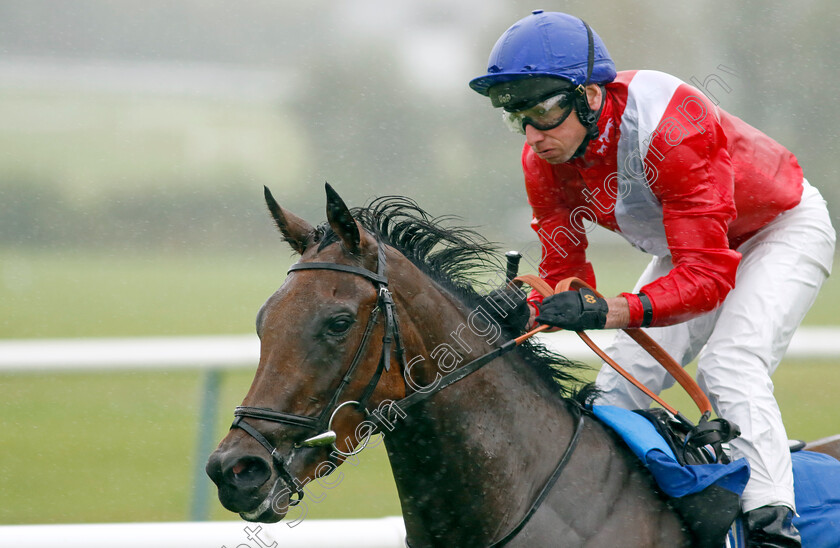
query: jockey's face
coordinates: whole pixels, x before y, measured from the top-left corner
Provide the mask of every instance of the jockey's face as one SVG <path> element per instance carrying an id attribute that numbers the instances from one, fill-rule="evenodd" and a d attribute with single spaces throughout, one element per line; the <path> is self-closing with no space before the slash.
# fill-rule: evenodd
<path id="1" fill-rule="evenodd" d="M 551 164 L 558 164 L 568 162 L 585 139 L 587 131 L 576 115 L 571 115 L 557 127 L 547 130 L 540 130 L 529 124 L 525 124 L 525 131 L 526 141 L 536 155 Z M 587 97 L 591 108 L 596 111 L 601 103 L 602 96 L 600 86 L 590 84 L 587 88 Z"/>

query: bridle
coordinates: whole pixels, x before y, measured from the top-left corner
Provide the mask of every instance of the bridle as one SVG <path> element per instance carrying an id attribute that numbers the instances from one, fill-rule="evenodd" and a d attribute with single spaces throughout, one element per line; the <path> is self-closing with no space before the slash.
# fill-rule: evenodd
<path id="1" fill-rule="evenodd" d="M 393 344 L 397 360 L 404 374 L 408 370 L 393 298 L 388 288 L 385 248 L 381 242 L 377 242 L 377 272 L 360 267 L 325 262 L 295 263 L 288 272 L 304 270 L 329 270 L 361 276 L 372 282 L 377 292 L 377 303 L 370 315 L 359 345 L 351 362 L 329 402 L 317 417 L 313 417 L 277 411 L 268 408 L 237 406 L 234 412 L 235 418 L 230 428 L 242 429 L 262 445 L 270 454 L 279 479 L 283 479 L 297 499 L 290 498 L 288 506 L 298 505 L 304 495 L 302 485 L 288 472 L 288 463 L 294 454 L 294 449 L 284 462 L 275 446 L 261 433 L 243 419 L 252 418 L 314 430 L 316 434 L 297 444 L 293 448 L 331 446 L 337 454 L 347 457 L 355 455 L 364 449 L 375 429 L 380 429 L 389 420 L 378 413 L 370 413 L 367 409 L 368 402 L 376 388 L 383 373 L 389 371 Z M 703 414 L 697 427 L 654 395 L 599 349 L 583 331 L 577 333 L 598 355 L 632 383 L 653 397 L 679 420 L 692 428 L 691 435 L 696 436 L 695 445 L 718 444 L 728 441 L 739 434 L 737 427 L 721 419 L 708 420 L 711 412 L 711 404 L 692 378 L 663 349 L 641 330 L 626 328 L 625 332 L 638 343 L 670 373 L 689 394 Z M 507 342 L 438 379 L 434 387 L 426 387 L 390 404 L 389 417 L 395 406 L 404 417 L 407 409 L 433 396 L 445 388 L 463 379 L 499 357 L 513 350 L 530 337 L 549 327 L 542 325 L 527 333 Z M 578 444 L 588 410 L 572 400 L 568 406 L 576 418 L 569 444 L 554 470 L 522 519 L 501 539 L 491 544 L 488 548 L 498 548 L 507 544 L 524 528 L 553 488 Z M 349 384 L 365 352 L 381 311 L 385 321 L 379 365 L 358 400 L 347 400 L 338 404 L 341 394 Z M 343 452 L 335 446 L 336 436 L 331 424 L 339 410 L 353 404 L 374 427 L 357 447 L 349 452 Z M 508 279 L 511 284 L 525 282 L 545 296 L 557 291 L 590 287 L 575 277 L 564 280 L 553 289 L 540 279 L 530 275 L 515 277 L 518 260 L 508 255 Z"/>
<path id="2" fill-rule="evenodd" d="M 383 373 L 389 371 L 392 345 L 396 345 L 395 352 L 401 366 L 405 366 L 404 350 L 392 296 L 387 286 L 385 247 L 379 243 L 377 257 L 377 273 L 357 266 L 323 262 L 297 263 L 289 267 L 289 272 L 305 270 L 330 270 L 362 276 L 372 282 L 377 292 L 377 303 L 370 315 L 359 345 L 349 366 L 328 403 L 317 417 L 306 416 L 259 407 L 237 406 L 234 411 L 235 418 L 230 428 L 242 429 L 262 445 L 270 454 L 277 473 L 297 495 L 297 499 L 290 499 L 289 506 L 297 505 L 304 496 L 304 492 L 299 483 L 294 480 L 288 470 L 287 462 L 282 459 L 276 447 L 268 441 L 264 435 L 246 421 L 246 417 L 289 425 L 314 430 L 316 434 L 295 445 L 295 447 L 314 447 L 331 446 L 336 453 L 344 457 L 354 456 L 364 449 L 373 432 L 368 433 L 360 445 L 349 452 L 342 451 L 335 444 L 337 436 L 332 428 L 332 424 L 339 410 L 346 406 L 353 405 L 368 416 L 367 405 Z M 382 350 L 377 368 L 359 399 L 338 403 L 342 393 L 349 384 L 364 355 L 381 311 L 384 318 L 384 330 L 382 340 Z"/>
<path id="3" fill-rule="evenodd" d="M 363 442 L 349 453 L 340 450 L 335 446 L 336 437 L 332 424 L 337 412 L 345 406 L 353 405 L 368 416 L 365 420 L 380 428 L 385 420 L 380 414 L 370 414 L 367 405 L 383 373 L 389 371 L 392 345 L 401 369 L 406 372 L 405 355 L 393 298 L 387 286 L 385 246 L 378 242 L 377 261 L 377 273 L 357 266 L 323 262 L 297 263 L 289 267 L 289 272 L 304 270 L 330 270 L 362 276 L 372 282 L 377 292 L 377 304 L 371 314 L 359 345 L 347 370 L 328 404 L 316 418 L 259 407 L 237 406 L 234 412 L 235 419 L 230 427 L 242 429 L 256 440 L 269 452 L 278 475 L 296 495 L 297 499 L 290 498 L 288 506 L 298 505 L 305 494 L 300 483 L 293 478 L 275 446 L 260 432 L 243 419 L 247 417 L 309 429 L 319 433 L 295 445 L 295 447 L 320 447 L 330 445 L 339 454 L 348 458 L 362 451 L 373 432 L 369 430 Z M 403 411 L 431 397 L 447 387 L 463 379 L 497 358 L 515 349 L 525 338 L 511 340 L 442 377 L 433 389 L 417 391 L 391 404 Z M 365 351 L 381 310 L 385 320 L 380 358 L 377 368 L 358 401 L 349 400 L 336 405 L 343 391 L 347 387 Z M 501 539 L 491 544 L 489 548 L 497 548 L 505 545 L 521 531 L 548 495 L 570 459 L 580 439 L 585 413 L 579 405 L 574 404 L 569 406 L 576 419 L 571 440 L 559 462 L 525 515 L 515 527 Z"/>

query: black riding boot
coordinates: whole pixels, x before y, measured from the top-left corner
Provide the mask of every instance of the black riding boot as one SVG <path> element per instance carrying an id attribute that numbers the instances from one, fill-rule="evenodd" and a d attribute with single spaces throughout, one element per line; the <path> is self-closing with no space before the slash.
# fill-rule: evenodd
<path id="1" fill-rule="evenodd" d="M 747 545 L 751 548 L 755 547 L 770 548 L 801 548 L 801 541 L 799 532 L 792 522 L 794 515 L 793 511 L 783 506 L 764 506 L 746 513 L 745 517 L 748 537 Z"/>

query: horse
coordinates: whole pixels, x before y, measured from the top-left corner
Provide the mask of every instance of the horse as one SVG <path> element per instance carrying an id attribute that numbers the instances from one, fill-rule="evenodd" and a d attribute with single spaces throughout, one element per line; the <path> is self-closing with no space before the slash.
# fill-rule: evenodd
<path id="1" fill-rule="evenodd" d="M 615 434 L 581 409 L 595 390 L 581 379 L 581 366 L 528 340 L 516 346 L 504 342 L 518 335 L 497 318 L 475 288 L 477 276 L 498 270 L 495 248 L 471 228 L 445 226 L 450 218 L 433 218 L 407 197 L 384 197 L 352 211 L 327 184 L 327 222 L 315 227 L 278 205 L 266 187 L 266 204 L 283 238 L 300 257 L 281 286 L 260 308 L 256 322 L 261 348 L 257 372 L 228 433 L 205 465 L 223 506 L 248 521 L 276 523 L 304 496 L 306 482 L 327 476 L 363 448 L 375 431 L 382 434 L 397 488 L 409 547 L 566 546 L 680 547 L 692 545 L 690 533 L 647 472 Z"/>

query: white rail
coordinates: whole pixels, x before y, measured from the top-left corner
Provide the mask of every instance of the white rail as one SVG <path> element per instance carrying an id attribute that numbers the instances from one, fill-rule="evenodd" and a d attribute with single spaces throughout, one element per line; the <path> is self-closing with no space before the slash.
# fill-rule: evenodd
<path id="1" fill-rule="evenodd" d="M 255 368 L 259 357 L 259 341 L 255 335 L 218 335 L 212 336 L 64 339 L 0 340 L 0 372 L 29 372 L 38 373 L 72 371 L 102 371 L 118 369 L 216 369 Z"/>
<path id="2" fill-rule="evenodd" d="M 43 548 L 48 547 L 81 548 L 232 548 L 405 548 L 405 528 L 401 517 L 387 517 L 375 519 L 337 520 L 309 520 L 291 528 L 286 523 L 266 524 L 254 524 L 241 521 L 217 522 L 114 523 L 108 524 L 33 525 L 0 526 L 0 546 L 19 548 Z"/>
<path id="3" fill-rule="evenodd" d="M 207 517 L 208 483 L 203 471 L 204 459 L 214 448 L 212 429 L 215 424 L 220 371 L 239 368 L 254 369 L 259 359 L 259 342 L 255 335 L 89 339 L 0 340 L 0 374 L 26 374 L 149 369 L 156 370 L 190 369 L 204 370 L 204 394 L 199 418 L 193 496 L 190 519 L 198 521 Z M 80 535 L 101 535 L 112 539 L 112 543 L 92 544 L 90 540 L 80 544 L 39 541 L 35 544 L 4 542 L 13 531 L 22 538 L 34 531 L 20 526 L 0 529 L 0 546 L 80 546 L 93 547 L 114 545 L 112 535 L 119 534 L 119 546 L 205 546 L 205 544 L 162 544 L 146 540 L 137 544 L 127 544 L 123 539 L 141 537 L 149 526 L 149 535 L 164 531 L 163 538 L 182 530 L 175 524 L 160 525 L 134 524 L 138 531 L 123 529 L 117 534 L 106 525 L 99 529 L 74 529 L 75 525 L 57 526 L 39 531 L 37 535 L 55 534 L 57 539 L 69 538 L 81 531 Z M 836 359 L 840 354 L 840 327 L 803 327 L 795 335 L 787 353 L 789 359 Z M 594 362 L 596 357 L 573 333 L 562 332 L 541 336 L 541 340 L 550 348 L 571 359 Z M 606 346 L 613 335 L 607 332 L 593 332 L 592 337 L 599 345 Z M 334 544 L 312 544 L 309 540 L 302 544 L 289 544 L 284 540 L 283 546 L 338 546 Z M 366 540 L 361 544 L 344 544 L 340 546 L 381 546 Z M 216 524 L 208 526 L 207 531 L 230 526 Z M 240 548 L 248 543 L 231 541 L 232 545 Z M 330 526 L 325 522 L 320 527 L 325 529 Z M 223 543 L 216 543 L 213 548 L 221 547 Z"/>
<path id="4" fill-rule="evenodd" d="M 259 358 L 259 342 L 255 335 L 218 335 L 214 336 L 88 339 L 0 340 L 0 372 L 33 373 L 127 369 L 218 369 L 255 368 Z M 787 352 L 787 358 L 828 359 L 840 357 L 840 327 L 806 327 L 798 330 Z M 593 353 L 572 333 L 562 332 L 539 337 L 547 346 L 569 358 L 587 361 L 595 359 Z M 591 332 L 592 338 L 601 345 L 608 344 L 612 336 L 609 332 Z"/>

